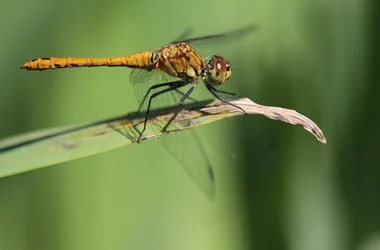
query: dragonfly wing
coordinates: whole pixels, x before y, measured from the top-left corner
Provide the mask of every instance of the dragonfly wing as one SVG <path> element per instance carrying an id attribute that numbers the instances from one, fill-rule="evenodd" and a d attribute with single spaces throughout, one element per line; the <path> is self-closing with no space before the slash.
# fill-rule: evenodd
<path id="1" fill-rule="evenodd" d="M 201 190 L 207 197 L 208 199 L 213 200 L 215 196 L 215 184 L 214 171 L 211 163 L 202 144 L 198 135 L 194 129 L 189 130 L 185 130 L 178 133 L 160 137 L 160 141 L 171 155 L 177 161 L 196 183 Z"/>
<path id="2" fill-rule="evenodd" d="M 201 145 L 197 136 L 194 132 L 189 130 L 190 131 L 183 131 L 170 135 L 158 137 L 160 141 L 173 158 L 177 160 L 185 170 L 203 191 L 209 199 L 213 198 L 215 193 L 213 171 L 210 162 Z M 148 105 L 149 97 L 154 93 L 166 88 L 165 86 L 161 88 L 151 89 L 149 95 L 146 94 L 152 86 L 163 83 L 175 81 L 178 81 L 178 78 L 172 77 L 164 72 L 157 69 L 150 71 L 139 69 L 135 69 L 131 72 L 130 81 L 133 85 L 136 97 L 140 105 L 140 112 L 146 113 Z M 190 86 L 184 86 L 183 89 L 179 89 L 176 91 L 172 91 L 159 95 L 151 101 L 150 110 L 169 106 L 178 105 L 179 109 L 179 101 Z M 158 133 L 168 130 L 168 127 L 172 124 L 151 124 L 150 122 L 149 126 Z M 196 102 L 196 100 L 190 97 L 188 102 Z M 172 128 L 175 129 L 182 129 L 180 128 Z"/>
<path id="3" fill-rule="evenodd" d="M 206 152 L 195 129 L 186 130 L 170 135 L 158 137 L 160 141 L 169 153 L 177 161 L 196 183 L 205 195 L 211 200 L 215 197 L 215 189 L 214 172 L 209 158 L 205 152 Z M 172 101 L 172 103 L 178 104 L 187 89 L 176 92 L 172 91 L 167 95 Z M 154 129 L 158 132 L 181 129 L 183 128 L 175 128 L 172 124 L 158 125 Z M 187 103 L 194 103 L 198 101 L 190 97 Z M 202 94 L 198 95 L 202 97 Z"/>
<path id="4" fill-rule="evenodd" d="M 177 37 L 176 41 L 172 41 L 171 43 L 177 43 L 181 41 L 184 41 L 189 38 L 191 33 L 193 33 L 193 31 L 194 29 L 190 27 L 187 27 L 181 35 Z"/>
<path id="5" fill-rule="evenodd" d="M 183 39 L 182 37 L 188 33 L 190 33 L 188 31 L 181 35 L 181 40 L 179 40 L 171 42 L 172 43 L 178 43 L 182 42 L 191 43 L 201 41 L 217 39 L 221 39 L 225 40 L 236 39 L 242 36 L 246 35 L 251 32 L 254 31 L 258 30 L 259 26 L 254 24 L 251 24 L 251 25 L 238 29 L 228 32 L 217 34 L 216 34 L 205 36 L 196 37 L 188 39 Z"/>
<path id="6" fill-rule="evenodd" d="M 158 84 L 176 81 L 178 81 L 178 78 L 172 77 L 159 69 L 155 69 L 150 71 L 143 69 L 134 69 L 130 75 L 130 81 L 133 85 L 135 95 L 139 104 L 139 112 L 146 112 L 148 105 L 149 97 L 150 95 L 159 91 L 166 87 L 156 88 L 151 88 Z M 150 107 L 152 110 L 158 107 L 163 107 L 173 105 L 175 104 L 167 98 L 162 98 L 165 96 L 159 96 L 153 99 Z"/>

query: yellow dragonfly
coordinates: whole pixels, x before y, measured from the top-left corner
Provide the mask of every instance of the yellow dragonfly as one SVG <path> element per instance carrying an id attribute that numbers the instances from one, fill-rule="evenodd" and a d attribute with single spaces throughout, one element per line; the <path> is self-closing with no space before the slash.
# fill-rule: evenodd
<path id="1" fill-rule="evenodd" d="M 191 99 L 190 95 L 196 87 L 200 78 L 213 96 L 222 101 L 228 103 L 220 94 L 235 95 L 234 93 L 218 90 L 217 87 L 226 82 L 231 76 L 232 72 L 230 63 L 220 55 L 215 55 L 209 58 L 204 58 L 193 48 L 191 44 L 199 41 L 206 41 L 214 39 L 227 38 L 235 39 L 240 36 L 257 29 L 256 25 L 251 25 L 246 27 L 229 32 L 174 41 L 161 47 L 155 51 L 143 51 L 126 56 L 105 58 L 79 58 L 69 57 L 63 58 L 59 57 L 39 58 L 31 60 L 22 65 L 20 69 L 32 71 L 38 70 L 41 71 L 51 69 L 106 66 L 111 67 L 123 67 L 134 68 L 130 75 L 130 82 L 134 85 L 134 89 L 138 100 L 140 103 L 139 112 L 145 112 L 145 118 L 143 128 L 137 140 L 139 143 L 146 128 L 150 110 L 151 110 L 154 99 L 172 91 L 180 94 L 179 106 L 185 108 L 184 103 L 186 99 Z M 190 168 L 194 168 L 194 164 L 190 162 L 184 164 L 182 159 L 178 159 L 177 153 L 172 153 L 173 147 L 164 144 L 170 153 L 185 166 L 190 175 L 195 179 L 207 179 L 202 181 L 196 180 L 203 189 L 209 189 L 205 192 L 210 193 L 210 189 L 213 189 L 213 173 L 211 167 L 206 159 L 204 161 L 206 165 L 206 173 L 207 177 L 197 177 L 192 174 Z M 190 85 L 186 92 L 182 92 L 180 88 Z M 241 108 L 229 103 L 231 105 L 240 109 L 245 113 Z M 206 184 L 203 182 L 211 182 Z"/>

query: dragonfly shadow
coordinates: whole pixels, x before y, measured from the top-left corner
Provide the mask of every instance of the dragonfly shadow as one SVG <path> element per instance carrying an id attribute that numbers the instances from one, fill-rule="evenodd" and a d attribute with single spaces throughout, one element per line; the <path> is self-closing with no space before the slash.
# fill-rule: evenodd
<path id="1" fill-rule="evenodd" d="M 166 134 L 174 131 L 168 129 L 172 123 L 183 110 L 183 108 L 177 105 L 172 106 L 149 110 L 149 119 L 147 120 L 160 116 L 173 114 L 164 125 L 160 127 L 158 123 L 154 123 L 155 127 L 159 129 L 157 131 L 159 133 Z M 144 120 L 142 119 L 141 122 L 132 125 L 134 133 L 133 134 L 127 130 L 123 130 L 111 123 L 108 124 L 108 126 L 126 137 L 135 143 L 138 143 L 137 140 L 141 132 L 138 127 L 144 123 Z M 189 111 L 196 110 L 201 113 L 205 115 L 210 114 L 207 112 L 199 110 L 199 108 L 207 105 L 213 102 L 215 100 L 204 100 L 202 101 L 197 101 L 193 103 L 185 104 L 183 105 L 185 109 Z M 125 117 L 125 121 L 131 119 L 130 116 L 137 118 L 145 118 L 146 114 L 145 112 L 137 112 L 129 114 Z"/>
<path id="2" fill-rule="evenodd" d="M 9 151 L 20 147 L 29 146 L 35 143 L 41 142 L 45 140 L 54 139 L 60 136 L 66 135 L 75 132 L 82 131 L 80 130 L 86 131 L 87 129 L 99 126 L 106 126 L 121 134 L 134 143 L 140 133 L 137 128 L 139 124 L 143 123 L 145 117 L 145 113 L 132 112 L 126 115 L 105 119 L 83 125 L 74 126 L 67 128 L 56 128 L 54 132 L 46 132 L 37 134 L 34 136 L 23 137 L 28 139 L 20 139 L 11 143 L 4 143 L 0 148 L 0 153 Z M 172 122 L 181 110 L 175 111 L 179 106 L 171 106 L 154 110 L 150 111 L 152 116 L 157 116 L 161 115 L 170 114 L 174 111 L 175 116 L 171 120 Z M 211 99 L 206 101 L 201 101 L 197 103 L 189 106 L 190 109 L 197 107 L 202 107 L 213 101 Z M 122 131 L 121 127 L 125 126 L 127 122 L 131 123 L 134 130 L 130 131 L 126 130 Z M 92 134 L 94 136 L 101 135 L 107 132 L 105 131 L 102 131 Z M 135 120 L 141 120 L 141 123 L 135 124 Z"/>

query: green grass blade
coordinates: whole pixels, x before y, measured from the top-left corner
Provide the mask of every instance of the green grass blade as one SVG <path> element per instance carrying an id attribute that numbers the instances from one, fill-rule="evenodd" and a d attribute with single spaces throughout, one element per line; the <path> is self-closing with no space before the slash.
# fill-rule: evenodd
<path id="1" fill-rule="evenodd" d="M 0 140 L 0 178 L 37 169 L 99 153 L 119 147 L 135 143 L 143 124 L 144 116 L 140 114 L 132 113 L 127 115 L 83 125 L 45 130 L 29 133 L 6 139 Z M 164 135 L 177 132 L 238 115 L 245 115 L 242 111 L 226 103 L 217 101 L 212 103 L 208 102 L 201 102 L 190 107 L 191 111 L 181 110 L 177 107 L 170 107 L 158 110 L 152 111 L 148 123 L 161 128 L 162 133 L 157 133 L 148 126 L 141 141 Z M 267 116 L 268 118 L 302 126 L 311 133 L 321 142 L 326 144 L 326 140 L 322 132 L 314 122 L 293 110 L 276 107 L 263 106 L 255 103 L 248 99 L 244 98 L 230 101 L 245 110 L 247 114 L 259 114 Z"/>

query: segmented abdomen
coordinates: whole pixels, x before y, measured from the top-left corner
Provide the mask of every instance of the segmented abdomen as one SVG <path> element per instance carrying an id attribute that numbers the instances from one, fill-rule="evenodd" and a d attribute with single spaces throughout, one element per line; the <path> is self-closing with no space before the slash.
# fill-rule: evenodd
<path id="1" fill-rule="evenodd" d="M 81 67 L 91 67 L 104 66 L 113 67 L 122 66 L 132 68 L 149 68 L 152 64 L 152 60 L 153 52 L 144 51 L 127 56 L 108 58 L 57 58 L 53 57 L 47 58 L 38 58 L 30 61 L 21 66 L 20 69 L 33 70 L 42 70 L 62 68 Z"/>

